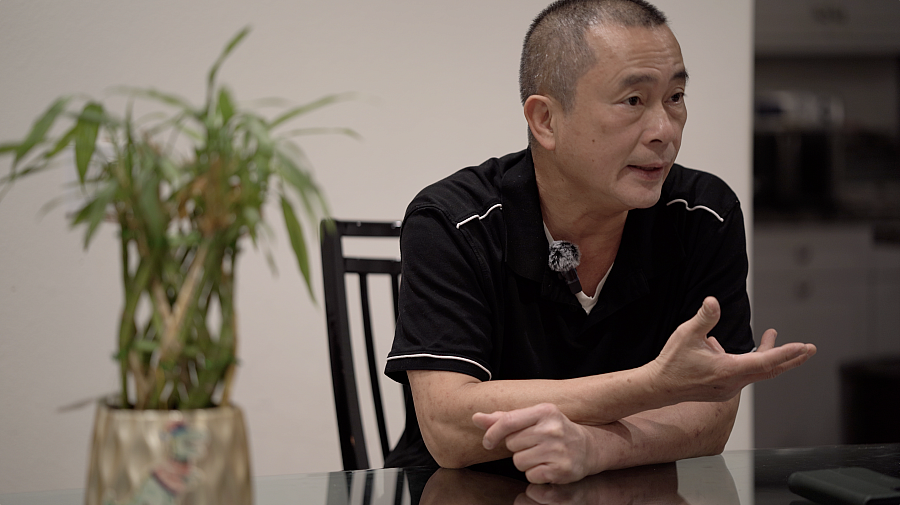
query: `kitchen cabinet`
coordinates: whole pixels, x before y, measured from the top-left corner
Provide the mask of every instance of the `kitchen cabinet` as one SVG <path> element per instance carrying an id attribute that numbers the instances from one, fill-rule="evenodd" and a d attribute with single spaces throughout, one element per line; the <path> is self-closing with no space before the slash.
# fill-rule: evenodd
<path id="1" fill-rule="evenodd" d="M 755 0 L 755 45 L 757 55 L 841 54 L 854 55 L 897 53 L 900 48 L 900 2 L 889 0 Z"/>
<path id="2" fill-rule="evenodd" d="M 871 225 L 781 224 L 760 223 L 755 226 L 753 244 L 753 317 L 754 333 L 758 338 L 766 328 L 776 328 L 779 342 L 799 341 L 815 343 L 819 353 L 803 366 L 772 380 L 759 383 L 754 387 L 755 447 L 800 447 L 841 443 L 841 416 L 839 370 L 841 364 L 860 359 L 900 353 L 900 246 L 876 243 Z"/>

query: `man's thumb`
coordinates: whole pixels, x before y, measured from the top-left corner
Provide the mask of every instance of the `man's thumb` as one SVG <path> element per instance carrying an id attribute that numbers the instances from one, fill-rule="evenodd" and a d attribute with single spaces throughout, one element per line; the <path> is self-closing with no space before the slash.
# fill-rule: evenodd
<path id="1" fill-rule="evenodd" d="M 495 413 L 490 414 L 480 412 L 473 414 L 472 420 L 476 427 L 485 430 L 489 429 L 499 418 Z"/>
<path id="2" fill-rule="evenodd" d="M 720 307 L 716 298 L 712 297 L 706 297 L 697 313 L 692 319 L 694 330 L 701 333 L 705 336 L 707 336 L 720 319 Z"/>

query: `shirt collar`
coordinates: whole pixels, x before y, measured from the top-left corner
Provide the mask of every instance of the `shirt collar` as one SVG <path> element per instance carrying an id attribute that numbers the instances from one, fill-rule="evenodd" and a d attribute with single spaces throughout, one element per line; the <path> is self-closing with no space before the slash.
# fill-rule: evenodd
<path id="1" fill-rule="evenodd" d="M 610 301 L 614 298 L 619 298 L 612 305 L 619 306 L 647 293 L 651 279 L 667 271 L 675 264 L 683 260 L 685 253 L 673 222 L 665 211 L 665 195 L 656 204 L 648 209 L 637 209 L 629 211 L 619 249 L 612 269 L 599 299 Z M 518 275 L 542 284 L 553 283 L 553 293 L 569 293 L 563 280 L 549 269 L 547 240 L 544 230 L 533 160 L 530 150 L 526 150 L 523 156 L 504 172 L 501 184 L 501 195 L 507 230 L 505 259 L 510 268 Z M 665 194 L 670 183 L 662 188 Z M 572 302 L 579 303 L 572 295 Z"/>

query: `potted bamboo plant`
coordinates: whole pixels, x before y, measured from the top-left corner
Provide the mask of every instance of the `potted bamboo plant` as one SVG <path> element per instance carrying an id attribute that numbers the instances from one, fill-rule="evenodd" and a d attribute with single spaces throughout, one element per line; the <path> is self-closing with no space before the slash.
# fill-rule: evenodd
<path id="1" fill-rule="evenodd" d="M 0 145 L 0 154 L 13 157 L 10 172 L 0 180 L 0 199 L 16 180 L 46 170 L 65 153 L 74 151 L 74 164 L 84 205 L 70 217 L 71 226 L 84 228 L 86 248 L 102 222 L 112 223 L 118 228 L 124 301 L 118 326 L 116 359 L 119 369 L 120 393 L 97 407 L 86 503 L 116 502 L 169 503 L 172 498 L 183 503 L 249 503 L 252 499 L 249 456 L 241 410 L 229 402 L 238 342 L 235 302 L 235 269 L 241 248 L 257 240 L 265 225 L 265 203 L 277 199 L 298 264 L 312 297 L 308 259 L 301 218 L 313 224 L 328 213 L 322 192 L 312 177 L 306 159 L 291 138 L 307 133 L 337 132 L 353 135 L 348 129 L 303 129 L 281 132 L 292 119 L 347 97 L 333 94 L 299 107 L 280 107 L 273 119 L 238 105 L 228 88 L 217 83 L 217 70 L 250 30 L 245 28 L 230 40 L 208 73 L 205 101 L 197 107 L 175 95 L 151 89 L 120 89 L 130 98 L 127 110 L 120 118 L 94 99 L 59 98 L 38 118 L 23 141 Z M 133 103 L 148 100 L 168 110 L 165 114 L 133 117 Z"/>

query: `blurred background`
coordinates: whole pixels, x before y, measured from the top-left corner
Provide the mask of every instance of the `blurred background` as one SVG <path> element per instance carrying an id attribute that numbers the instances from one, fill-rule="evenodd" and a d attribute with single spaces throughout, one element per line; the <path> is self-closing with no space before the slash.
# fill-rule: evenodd
<path id="1" fill-rule="evenodd" d="M 821 352 L 801 372 L 755 387 L 755 442 L 758 447 L 783 447 L 900 441 L 900 284 L 900 2 L 869 0 L 854 1 L 757 0 L 755 4 L 755 100 L 753 157 L 754 239 L 754 319 L 758 330 L 775 326 L 783 339 L 815 342 Z"/>
<path id="2" fill-rule="evenodd" d="M 889 180 L 897 174 L 898 96 L 898 50 L 895 0 L 765 2 L 749 0 L 661 0 L 655 3 L 669 16 L 692 76 L 687 97 L 690 113 L 679 163 L 719 174 L 742 199 L 751 251 L 755 334 L 770 326 L 779 327 L 783 339 L 819 343 L 821 354 L 803 370 L 787 374 L 770 388 L 746 389 L 729 449 L 840 442 L 838 365 L 849 359 L 897 353 L 898 276 Z M 462 167 L 524 148 L 526 127 L 518 100 L 517 73 L 521 40 L 531 20 L 548 0 L 460 0 L 448 3 L 404 0 L 313 2 L 243 1 L 0 0 L 0 142 L 20 139 L 55 97 L 74 92 L 107 99 L 110 87 L 123 84 L 173 91 L 197 103 L 204 93 L 206 72 L 227 39 L 248 23 L 254 29 L 219 73 L 240 102 L 275 96 L 300 104 L 334 92 L 357 92 L 357 97 L 298 120 L 297 126 L 351 127 L 362 135 L 361 141 L 335 135 L 300 139 L 336 217 L 344 219 L 398 220 L 416 191 Z M 117 389 L 113 338 L 121 303 L 115 238 L 111 228 L 102 229 L 87 252 L 82 248 L 82 234 L 67 229 L 65 214 L 73 204 L 44 213 L 41 208 L 74 180 L 74 170 L 62 168 L 18 183 L 0 203 L 0 493 L 84 487 L 94 400 Z M 254 475 L 268 475 L 339 470 L 340 458 L 330 381 L 318 251 L 311 257 L 317 302 L 310 302 L 276 213 L 272 211 L 274 239 L 267 244 L 278 268 L 273 275 L 262 252 L 248 244 L 239 265 L 237 299 L 241 340 L 234 398 L 247 415 Z M 383 355 L 390 344 L 389 321 L 376 322 L 376 336 Z M 855 43 L 868 37 L 868 26 L 881 26 L 874 50 Z M 391 396 L 395 440 L 401 418 L 399 394 Z M 874 25 L 868 7 L 859 12 L 854 5 L 883 6 Z M 803 45 L 824 29 L 821 47 Z M 307 239 L 316 241 L 315 226 L 307 225 Z M 814 439 L 810 423 L 826 427 Z M 840 51 L 824 49 L 843 39 Z M 791 30 L 810 25 L 799 37 Z M 818 112 L 802 113 L 810 102 Z"/>

